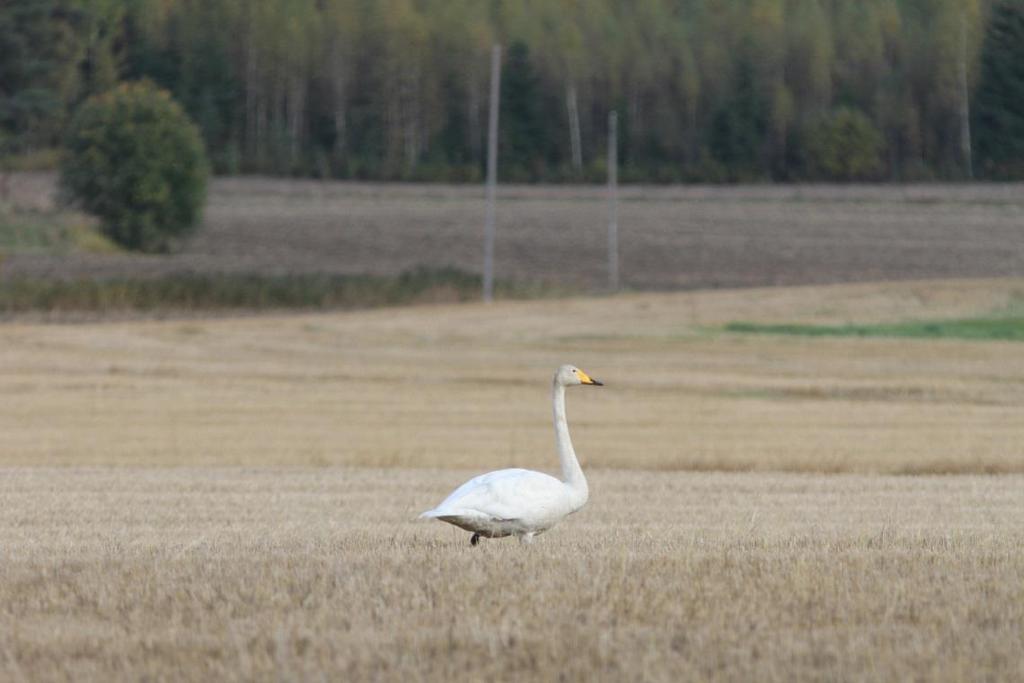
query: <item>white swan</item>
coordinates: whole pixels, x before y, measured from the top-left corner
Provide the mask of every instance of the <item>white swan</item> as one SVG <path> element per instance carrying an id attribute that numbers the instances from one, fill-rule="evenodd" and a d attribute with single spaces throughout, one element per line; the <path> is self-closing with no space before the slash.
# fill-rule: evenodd
<path id="1" fill-rule="evenodd" d="M 491 538 L 515 535 L 524 543 L 530 543 L 535 535 L 541 533 L 584 506 L 588 499 L 588 486 L 572 445 L 567 424 L 565 408 L 565 387 L 572 385 L 603 385 L 573 365 L 563 365 L 556 370 L 553 382 L 553 407 L 556 442 L 561 465 L 563 481 L 541 472 L 515 468 L 500 470 L 478 476 L 464 483 L 435 508 L 421 514 L 420 518 L 435 518 L 472 532 L 471 544 L 476 546 L 481 536 Z"/>

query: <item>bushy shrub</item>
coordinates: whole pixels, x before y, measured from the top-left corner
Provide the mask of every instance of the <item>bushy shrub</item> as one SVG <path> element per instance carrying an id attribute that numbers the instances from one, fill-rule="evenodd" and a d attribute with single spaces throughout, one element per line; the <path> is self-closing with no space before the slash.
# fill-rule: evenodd
<path id="1" fill-rule="evenodd" d="M 76 112 L 69 126 L 61 166 L 61 183 L 63 194 L 100 219 L 103 231 L 116 242 L 127 248 L 150 252 L 165 251 L 197 227 L 206 193 L 208 166 L 200 133 L 182 109 L 167 92 L 147 82 L 125 84 L 88 100 Z"/>
<path id="2" fill-rule="evenodd" d="M 877 179 L 882 170 L 882 157 L 883 141 L 881 133 L 862 112 L 848 108 L 840 108 L 812 123 L 806 131 L 806 169 L 810 176 L 840 181 Z"/>

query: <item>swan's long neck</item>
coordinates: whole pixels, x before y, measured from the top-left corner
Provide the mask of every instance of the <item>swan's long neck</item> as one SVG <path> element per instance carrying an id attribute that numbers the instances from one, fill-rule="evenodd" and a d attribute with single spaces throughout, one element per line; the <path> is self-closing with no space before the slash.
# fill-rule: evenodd
<path id="1" fill-rule="evenodd" d="M 553 406 L 556 441 L 564 482 L 581 498 L 580 505 L 587 501 L 588 494 L 588 485 L 575 453 L 571 440 L 567 423 L 565 404 L 565 386 L 555 380 L 553 390 Z"/>

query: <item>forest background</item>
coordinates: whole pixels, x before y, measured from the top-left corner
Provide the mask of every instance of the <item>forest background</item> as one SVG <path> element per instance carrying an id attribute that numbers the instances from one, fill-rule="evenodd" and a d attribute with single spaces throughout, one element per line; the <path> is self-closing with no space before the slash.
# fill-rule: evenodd
<path id="1" fill-rule="evenodd" d="M 483 175 L 490 46 L 505 46 L 501 103 L 500 177 L 513 182 L 596 181 L 604 178 L 608 112 L 619 112 L 621 178 L 628 182 L 707 182 L 831 180 L 918 180 L 1019 177 L 1024 171 L 1024 58 L 1024 4 L 1016 0 L 643 0 L 488 0 L 6 0 L 0 7 L 0 142 L 7 167 L 53 155 L 71 113 L 84 99 L 123 81 L 149 79 L 173 93 L 200 127 L 215 171 L 376 180 L 476 181 Z"/>

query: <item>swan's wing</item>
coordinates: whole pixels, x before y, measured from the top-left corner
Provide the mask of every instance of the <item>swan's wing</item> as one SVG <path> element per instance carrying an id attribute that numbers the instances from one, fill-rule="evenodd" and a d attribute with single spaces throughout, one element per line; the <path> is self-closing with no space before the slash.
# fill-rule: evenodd
<path id="1" fill-rule="evenodd" d="M 423 513 L 420 517 L 443 517 L 448 516 L 477 517 L 505 521 L 519 519 L 526 512 L 535 508 L 536 504 L 564 494 L 565 485 L 557 479 L 544 473 L 517 468 L 497 471 L 478 476 L 466 482 L 446 498 L 437 508 Z"/>
<path id="2" fill-rule="evenodd" d="M 472 492 L 480 492 L 498 484 L 505 480 L 514 480 L 532 472 L 521 468 L 511 468 L 491 472 L 474 477 L 460 486 L 454 491 L 439 505 L 438 509 L 449 507 L 454 503 L 462 499 Z"/>

